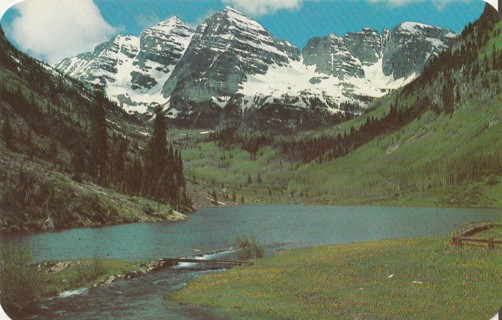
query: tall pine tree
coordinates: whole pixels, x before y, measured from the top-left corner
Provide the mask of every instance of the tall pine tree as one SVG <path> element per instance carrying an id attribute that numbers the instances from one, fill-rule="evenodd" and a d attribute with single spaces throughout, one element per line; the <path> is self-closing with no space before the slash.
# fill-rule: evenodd
<path id="1" fill-rule="evenodd" d="M 98 179 L 99 183 L 106 184 L 108 171 L 107 169 L 108 155 L 108 138 L 107 131 L 106 114 L 103 105 L 105 103 L 106 99 L 102 90 L 96 89 L 95 98 L 96 103 L 92 111 L 91 135 L 90 154 L 91 174 Z"/>
<path id="2" fill-rule="evenodd" d="M 454 113 L 454 97 L 453 93 L 454 85 L 453 81 L 450 75 L 446 74 L 445 84 L 443 86 L 442 94 L 443 106 L 445 113 L 450 114 Z"/>
<path id="3" fill-rule="evenodd" d="M 191 207 L 192 201 L 187 195 L 183 173 L 183 167 L 181 155 L 179 151 L 174 149 L 172 145 L 168 146 L 167 137 L 167 129 L 165 123 L 165 119 L 161 109 L 157 108 L 155 113 L 154 128 L 152 137 L 147 147 L 145 154 L 145 162 L 142 194 L 155 200 L 169 203 L 175 207 L 183 209 Z"/>
<path id="4" fill-rule="evenodd" d="M 155 113 L 154 128 L 152 137 L 147 147 L 145 158 L 145 174 L 143 182 L 143 194 L 146 196 L 152 197 L 158 200 L 167 200 L 165 196 L 162 195 L 159 189 L 164 187 L 159 182 L 160 179 L 165 179 L 167 166 L 167 155 L 168 151 L 167 144 L 167 129 L 165 125 L 165 120 L 161 108 L 156 108 Z"/>

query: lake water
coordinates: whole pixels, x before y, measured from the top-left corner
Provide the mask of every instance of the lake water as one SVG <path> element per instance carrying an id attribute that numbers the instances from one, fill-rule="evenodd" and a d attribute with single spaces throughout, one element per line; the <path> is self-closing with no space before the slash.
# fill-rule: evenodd
<path id="1" fill-rule="evenodd" d="M 36 261 L 95 257 L 125 259 L 130 261 L 187 256 L 191 255 L 193 249 L 207 251 L 230 248 L 237 235 L 243 235 L 256 238 L 271 253 L 280 249 L 396 238 L 447 235 L 473 221 L 502 221 L 502 210 L 498 209 L 391 208 L 375 207 L 246 206 L 231 208 L 211 208 L 201 209 L 186 222 L 133 224 L 109 227 L 80 229 L 9 237 L 25 243 L 33 254 Z M 25 317 L 40 319 L 48 318 L 75 319 L 220 319 L 206 310 L 184 307 L 164 301 L 163 296 L 178 289 L 195 277 L 208 272 L 222 272 L 188 268 L 162 270 L 131 280 L 117 282 L 106 287 L 69 293 L 69 296 L 45 300 L 37 304 Z"/>

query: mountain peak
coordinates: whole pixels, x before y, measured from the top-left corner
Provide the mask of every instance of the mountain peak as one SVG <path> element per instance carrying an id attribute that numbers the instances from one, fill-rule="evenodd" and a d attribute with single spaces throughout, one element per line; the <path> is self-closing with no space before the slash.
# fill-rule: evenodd
<path id="1" fill-rule="evenodd" d="M 366 27 L 362 29 L 362 33 L 377 33 L 379 32 L 374 29 L 367 27 Z"/>
<path id="2" fill-rule="evenodd" d="M 191 28 L 180 19 L 175 16 L 161 22 L 156 25 L 145 30 L 146 34 L 150 30 L 160 31 L 161 32 L 166 34 L 170 33 L 174 30 L 176 29 L 180 29 L 191 30 Z"/>
<path id="3" fill-rule="evenodd" d="M 441 30 L 444 28 L 429 25 L 421 23 L 409 21 L 398 24 L 395 28 L 410 33 L 417 33 L 422 32 L 425 30 Z"/>
<path id="4" fill-rule="evenodd" d="M 340 40 L 343 38 L 333 33 L 329 33 L 328 38 L 331 39 L 336 40 Z"/>
<path id="5" fill-rule="evenodd" d="M 174 16 L 166 20 L 159 23 L 158 25 L 165 26 L 169 25 L 172 26 L 181 25 L 185 26 L 186 25 L 181 19 L 176 16 Z"/>
<path id="6" fill-rule="evenodd" d="M 172 17 L 165 21 L 170 21 L 178 23 L 183 23 L 183 22 L 179 17 L 175 16 Z"/>
<path id="7" fill-rule="evenodd" d="M 233 13 L 241 15 L 245 15 L 243 14 L 237 10 L 229 6 L 226 6 L 224 10 L 222 11 L 225 13 Z"/>

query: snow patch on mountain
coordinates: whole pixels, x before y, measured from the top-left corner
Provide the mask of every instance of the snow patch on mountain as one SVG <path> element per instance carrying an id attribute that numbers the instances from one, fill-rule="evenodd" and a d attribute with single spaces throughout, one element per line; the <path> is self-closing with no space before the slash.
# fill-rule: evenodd
<path id="1" fill-rule="evenodd" d="M 376 66 L 366 67 L 367 72 L 373 77 L 367 78 L 352 77 L 342 80 L 316 71 L 314 66 L 306 66 L 301 62 L 293 61 L 287 66 L 272 65 L 266 74 L 249 75 L 237 93 L 242 95 L 242 106 L 243 110 L 258 108 L 263 104 L 279 103 L 304 109 L 311 108 L 313 98 L 324 104 L 327 110 L 332 113 L 342 113 L 340 109 L 335 107 L 343 103 L 358 103 L 360 97 L 380 97 L 388 93 L 389 89 L 396 88 L 412 79 L 401 79 L 397 82 L 391 77 L 381 76 L 381 69 Z"/>
<path id="2" fill-rule="evenodd" d="M 383 72 L 383 58 L 381 57 L 375 64 L 362 66 L 365 74 L 365 78 L 370 86 L 374 88 L 380 89 L 381 92 L 387 92 L 391 90 L 397 89 L 409 83 L 418 77 L 418 74 L 414 72 L 410 76 L 397 79 L 396 80 L 392 74 L 387 76 Z"/>

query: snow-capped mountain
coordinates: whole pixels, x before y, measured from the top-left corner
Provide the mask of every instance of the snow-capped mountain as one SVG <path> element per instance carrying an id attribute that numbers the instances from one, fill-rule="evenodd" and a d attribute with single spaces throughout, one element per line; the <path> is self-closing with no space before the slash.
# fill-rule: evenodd
<path id="1" fill-rule="evenodd" d="M 74 57 L 65 59 L 54 66 L 58 69 L 70 76 L 95 85 L 100 85 L 104 87 L 109 98 L 117 102 L 130 113 L 136 112 L 140 114 L 148 113 L 153 111 L 152 107 L 166 103 L 166 99 L 162 93 L 163 85 L 170 77 L 175 67 L 184 54 L 195 32 L 175 16 L 153 27 L 146 29 L 139 38 L 134 36 L 117 36 L 111 41 L 98 45 L 92 53 L 84 53 Z"/>
<path id="2" fill-rule="evenodd" d="M 153 106 L 161 105 L 170 119 L 184 126 L 213 127 L 226 122 L 242 122 L 255 127 L 280 126 L 317 125 L 351 114 L 358 114 L 367 102 L 409 82 L 418 76 L 428 61 L 452 44 L 456 35 L 448 30 L 416 23 L 407 22 L 381 33 L 365 27 L 361 32 L 348 33 L 342 37 L 331 34 L 325 37 L 311 39 L 302 51 L 286 41 L 279 41 L 259 23 L 229 7 L 222 12 L 216 13 L 193 30 L 175 17 L 144 31 L 140 38 L 118 36 L 112 41 L 99 45 L 93 52 L 66 59 L 55 66 L 64 73 L 90 83 L 103 85 L 109 97 L 130 112 L 142 114 L 151 113 Z"/>
<path id="3" fill-rule="evenodd" d="M 390 30 L 385 29 L 380 35 L 376 30 L 365 28 L 360 32 L 348 33 L 343 37 L 339 37 L 333 34 L 323 38 L 312 38 L 303 51 L 304 64 L 316 66 L 316 71 L 343 79 L 348 79 L 352 77 L 367 79 L 373 84 L 381 89 L 392 89 L 412 80 L 418 76 L 430 60 L 438 55 L 454 43 L 456 34 L 449 30 L 412 22 L 405 22 Z"/>

